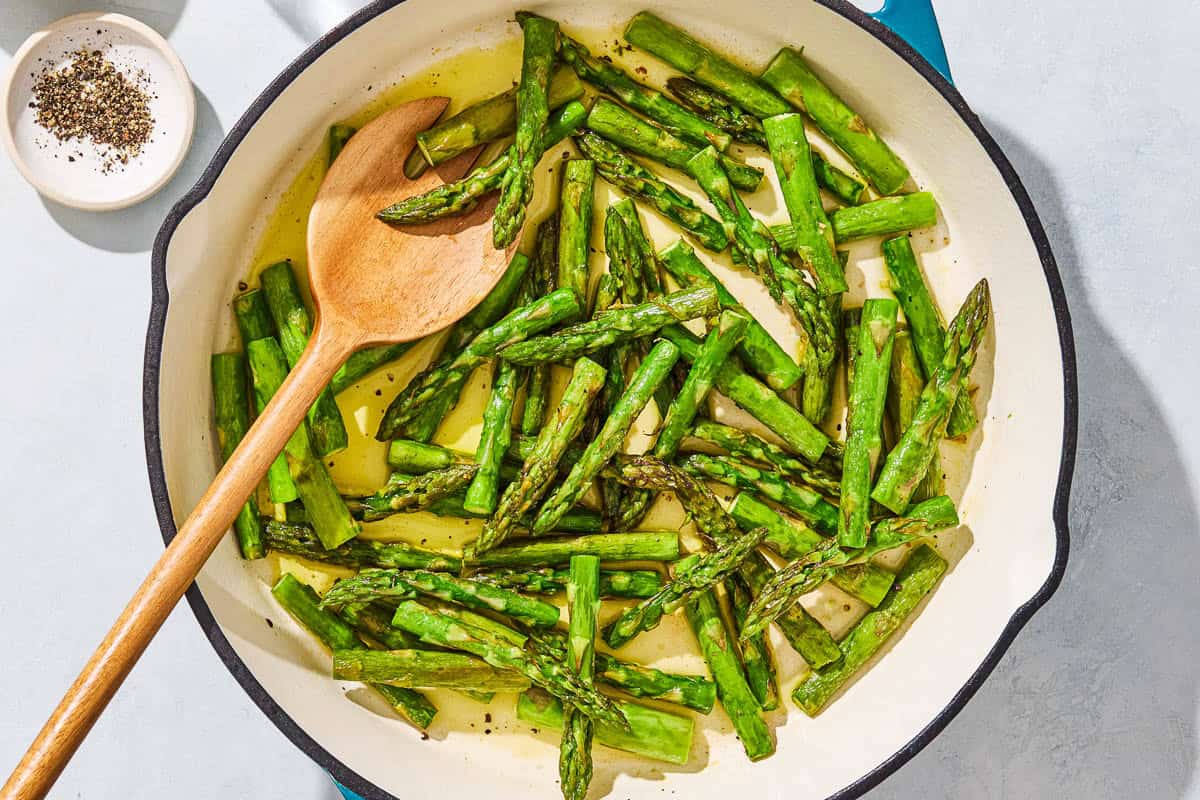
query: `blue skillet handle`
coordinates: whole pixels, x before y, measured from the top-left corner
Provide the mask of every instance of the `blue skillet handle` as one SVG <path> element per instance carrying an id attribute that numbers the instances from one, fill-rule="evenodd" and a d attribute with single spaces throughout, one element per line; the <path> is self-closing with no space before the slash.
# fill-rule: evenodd
<path id="1" fill-rule="evenodd" d="M 363 800 L 360 795 L 355 793 L 343 786 L 338 781 L 334 780 L 335 785 L 346 800 Z"/>
<path id="2" fill-rule="evenodd" d="M 953 85 L 953 80 L 939 27 L 931 0 L 886 0 L 882 8 L 870 15 L 888 27 L 907 42 Z"/>

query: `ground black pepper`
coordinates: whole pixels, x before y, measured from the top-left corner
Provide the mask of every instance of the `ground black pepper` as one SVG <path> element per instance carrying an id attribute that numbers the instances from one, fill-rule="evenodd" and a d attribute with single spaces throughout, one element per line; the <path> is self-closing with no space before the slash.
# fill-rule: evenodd
<path id="1" fill-rule="evenodd" d="M 128 76 L 120 70 L 98 49 L 81 48 L 72 54 L 70 63 L 58 70 L 47 67 L 34 83 L 31 107 L 36 109 L 36 122 L 61 141 L 89 140 L 97 147 L 103 160 L 101 169 L 107 172 L 139 155 L 151 138 L 155 121 L 150 111 L 149 77 L 139 69 Z"/>

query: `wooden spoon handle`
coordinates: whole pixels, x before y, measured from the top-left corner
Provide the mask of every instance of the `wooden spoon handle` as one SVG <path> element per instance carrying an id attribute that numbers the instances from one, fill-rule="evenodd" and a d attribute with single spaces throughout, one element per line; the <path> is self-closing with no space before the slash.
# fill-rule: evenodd
<path id="1" fill-rule="evenodd" d="M 246 498 L 251 495 L 336 369 L 354 349 L 357 342 L 337 327 L 319 325 L 301 359 L 209 487 L 47 721 L 0 792 L 2 800 L 39 800 L 45 796 L 110 700 L 235 519 Z"/>

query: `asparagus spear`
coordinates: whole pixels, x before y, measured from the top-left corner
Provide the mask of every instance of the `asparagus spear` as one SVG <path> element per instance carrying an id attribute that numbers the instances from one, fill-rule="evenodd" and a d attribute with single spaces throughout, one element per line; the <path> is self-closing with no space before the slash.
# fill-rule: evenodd
<path id="1" fill-rule="evenodd" d="M 553 333 L 515 343 L 500 350 L 500 357 L 520 365 L 557 362 L 579 357 L 598 350 L 650 335 L 674 323 L 714 314 L 718 308 L 716 291 L 710 287 L 698 287 L 673 293 L 637 306 L 600 312 L 591 319 L 559 330 Z"/>
<path id="2" fill-rule="evenodd" d="M 470 567 L 533 567 L 554 566 L 567 563 L 572 555 L 591 554 L 606 562 L 621 561 L 672 561 L 679 557 L 679 537 L 676 531 L 659 531 L 615 534 L 598 534 L 534 540 L 530 541 L 522 540 L 477 554 L 468 554 L 464 564 Z"/>
<path id="3" fill-rule="evenodd" d="M 366 567 L 457 571 L 461 569 L 461 560 L 454 556 L 421 548 L 401 542 L 383 542 L 365 539 L 354 539 L 330 550 L 323 547 L 310 526 L 293 522 L 272 521 L 266 522 L 264 540 L 270 550 L 289 553 L 325 563 L 360 569 Z"/>
<path id="4" fill-rule="evenodd" d="M 937 221 L 937 206 L 933 195 L 927 192 L 917 192 L 910 194 L 882 198 L 855 206 L 836 209 L 829 216 L 835 239 L 838 244 L 875 236 L 887 236 L 933 226 Z M 790 224 L 771 226 L 771 232 L 785 252 L 794 252 L 797 244 Z"/>
<path id="5" fill-rule="evenodd" d="M 356 537 L 360 529 L 334 485 L 321 458 L 314 452 L 310 441 L 307 421 L 303 421 L 287 442 L 284 450 L 299 496 L 312 520 L 313 527 L 323 546 L 330 549 Z M 260 339 L 249 343 L 247 350 L 255 392 L 261 405 L 265 406 L 278 390 L 287 375 L 287 363 L 279 344 L 273 339 Z"/>
<path id="6" fill-rule="evenodd" d="M 898 237 L 883 241 L 882 247 L 888 270 L 892 278 L 893 289 L 911 331 L 913 342 L 920 360 L 923 376 L 932 376 L 944 354 L 945 329 L 907 237 Z M 969 432 L 977 426 L 978 420 L 966 384 L 968 374 L 964 374 L 964 390 L 959 392 L 952 410 L 947 430 L 948 436 L 955 437 Z"/>
<path id="7" fill-rule="evenodd" d="M 552 418 L 539 435 L 533 452 L 524 464 L 519 480 L 509 484 L 500 500 L 495 514 L 485 525 L 480 535 L 467 549 L 473 559 L 502 543 L 510 534 L 518 519 L 540 501 L 548 489 L 565 450 L 581 431 L 591 403 L 604 383 L 605 370 L 590 359 L 581 358 L 576 361 L 572 377 Z"/>
<path id="8" fill-rule="evenodd" d="M 545 294 L 557 288 L 558 251 L 558 216 L 552 216 L 539 225 L 535 239 L 535 253 L 532 270 L 527 281 L 536 294 Z M 535 435 L 541 430 L 546 414 L 551 384 L 551 365 L 538 365 L 530 369 L 521 421 L 521 432 L 526 435 Z"/>
<path id="9" fill-rule="evenodd" d="M 783 391 L 795 384 L 802 375 L 802 371 L 760 323 L 751 318 L 746 328 L 743 340 L 738 349 L 744 362 L 766 382 L 774 391 Z M 725 309 L 747 313 L 737 300 L 695 254 L 694 250 L 683 240 L 679 240 L 658 254 L 666 270 L 683 286 L 707 285 L 716 289 L 720 306 Z"/>
<path id="10" fill-rule="evenodd" d="M 702 148 L 678 138 L 669 132 L 638 117 L 623 107 L 604 98 L 599 98 L 587 116 L 587 127 L 604 138 L 628 150 L 674 168 L 686 171 L 686 162 Z M 717 159 L 729 175 L 729 180 L 739 189 L 745 191 L 755 191 L 761 182 L 763 175 L 762 170 L 721 154 Z"/>
<path id="11" fill-rule="evenodd" d="M 838 509 L 818 493 L 806 486 L 788 483 L 778 473 L 761 469 L 728 457 L 692 454 L 680 465 L 687 471 L 698 477 L 711 479 L 742 490 L 761 495 L 782 505 L 819 531 L 828 534 L 836 532 L 838 524 Z"/>
<path id="12" fill-rule="evenodd" d="M 389 481 L 385 487 L 373 495 L 359 499 L 353 506 L 354 515 L 366 521 L 382 519 L 397 513 L 416 511 L 428 508 L 437 501 L 450 496 L 463 489 L 473 480 L 479 469 L 476 464 L 459 464 L 402 480 Z"/>
<path id="13" fill-rule="evenodd" d="M 252 340 L 274 338 L 275 330 L 261 290 L 255 289 L 236 296 L 233 301 L 233 307 L 244 351 Z M 293 502 L 298 498 L 297 490 L 284 453 L 280 453 L 274 460 L 268 470 L 267 479 L 268 494 L 271 502 L 278 504 Z M 267 404 L 255 394 L 254 399 L 256 413 L 261 414 Z"/>
<path id="14" fill-rule="evenodd" d="M 909 171 L 903 162 L 873 130 L 869 128 L 863 118 L 852 109 L 811 70 L 799 51 L 785 47 L 779 51 L 762 74 L 762 81 L 772 87 L 793 106 L 806 113 L 829 139 L 847 155 L 861 173 L 884 195 L 894 194 L 908 181 Z"/>
<path id="15" fill-rule="evenodd" d="M 910 425 L 915 414 L 925 383 L 919 358 L 908 329 L 896 331 L 890 375 L 888 402 L 888 412 L 894 429 L 888 446 L 893 448 L 906 428 Z M 940 495 L 943 491 L 940 453 L 935 449 L 925 476 L 914 495 L 918 500 Z"/>
<path id="16" fill-rule="evenodd" d="M 457 464 L 468 463 L 470 459 L 465 455 L 441 446 L 404 439 L 396 439 L 389 442 L 387 460 L 389 466 L 404 473 L 417 474 L 448 468 Z"/>
<path id="17" fill-rule="evenodd" d="M 552 568 L 522 569 L 500 569 L 475 573 L 471 579 L 481 582 L 530 594 L 554 594 L 565 591 L 568 577 L 568 570 Z M 651 596 L 662 587 L 662 576 L 654 570 L 602 570 L 600 574 L 600 593 L 602 597 L 617 598 L 643 598 Z"/>
<path id="18" fill-rule="evenodd" d="M 559 40 L 559 24 L 546 18 L 532 17 L 520 21 L 524 36 L 521 78 L 516 90 L 516 123 L 514 143 L 510 147 L 511 161 L 501 180 L 500 195 L 493 219 L 493 244 L 498 249 L 507 247 L 517 236 L 525 220 L 525 210 L 533 196 L 533 172 L 545 149 L 545 138 L 549 110 L 547 88 Z"/>
<path id="19" fill-rule="evenodd" d="M 390 650 L 422 649 L 422 645 L 417 638 L 407 632 L 391 626 L 392 609 L 383 604 L 369 604 L 348 606 L 338 610 L 337 616 L 356 630 L 360 635 Z"/>
<path id="20" fill-rule="evenodd" d="M 493 386 L 483 417 L 483 424 L 476 456 L 479 469 L 467 490 L 463 507 L 471 513 L 490 514 L 495 510 L 499 493 L 499 476 L 502 458 L 510 443 L 512 431 L 512 415 L 517 391 L 524 376 L 522 370 L 505 361 L 500 361 L 497 366 Z"/>
<path id="21" fill-rule="evenodd" d="M 595 728 L 595 741 L 606 746 L 672 764 L 686 764 L 690 753 L 694 724 L 692 717 L 672 713 L 626 701 L 617 701 L 617 706 L 628 721 L 630 730 L 626 731 L 600 723 Z M 518 696 L 517 715 L 519 719 L 541 728 L 561 728 L 563 724 L 563 706 L 555 697 L 539 689 L 532 689 Z"/>
<path id="22" fill-rule="evenodd" d="M 462 179 L 441 185 L 423 194 L 413 196 L 397 202 L 379 211 L 375 216 L 386 222 L 400 224 L 422 224 L 446 217 L 468 212 L 476 206 L 481 198 L 501 188 L 505 174 L 514 163 L 514 150 L 510 148 L 489 163 L 474 169 Z M 583 123 L 587 115 L 587 109 L 577 101 L 572 101 L 551 114 L 545 130 L 544 147 L 549 148 L 568 136 Z"/>
<path id="23" fill-rule="evenodd" d="M 331 166 L 340 154 L 345 145 L 353 135 L 357 132 L 357 128 L 343 124 L 336 124 L 329 127 L 329 140 L 327 164 Z"/>
<path id="24" fill-rule="evenodd" d="M 732 359 L 717 374 L 715 388 L 780 437 L 789 449 L 814 462 L 819 460 L 829 444 L 829 438 L 768 387 L 744 372 Z M 690 332 L 680 326 L 670 326 L 663 329 L 663 336 L 678 346 L 684 359 L 694 361 L 701 345 Z"/>
<path id="25" fill-rule="evenodd" d="M 559 222 L 557 286 L 572 289 L 579 297 L 583 306 L 587 307 L 590 244 L 594 201 L 594 185 L 595 163 L 587 159 L 570 159 L 564 165 L 560 199 L 560 217 Z"/>
<path id="26" fill-rule="evenodd" d="M 824 210 L 812 165 L 811 153 L 806 136 L 802 117 L 798 114 L 786 114 L 765 119 L 763 124 L 782 193 L 796 237 L 796 249 L 816 277 L 818 289 L 825 295 L 839 294 L 848 291 L 843 269 L 835 252 L 833 232 Z"/>
<path id="27" fill-rule="evenodd" d="M 621 446 L 631 426 L 678 358 L 678 348 L 669 342 L 659 341 L 639 366 L 596 437 L 588 446 L 567 477 L 546 501 L 535 519 L 532 531 L 533 535 L 539 535 L 554 529 L 562 515 L 580 500 L 590 483 Z"/>
<path id="28" fill-rule="evenodd" d="M 531 685 L 528 679 L 516 672 L 498 669 L 475 657 L 459 653 L 409 649 L 382 651 L 360 650 L 335 650 L 333 654 L 333 678 L 375 683 L 418 689 L 451 688 L 455 689 L 493 692 L 502 691 L 523 691 Z"/>
<path id="29" fill-rule="evenodd" d="M 773 754 L 775 747 L 769 730 L 759 713 L 759 704 L 749 685 L 733 646 L 733 638 L 722 619 L 712 590 L 699 593 L 686 607 L 687 616 L 717 686 L 718 696 L 738 735 L 750 760 L 759 760 Z"/>
<path id="30" fill-rule="evenodd" d="M 294 368 L 306 348 L 312 327 L 311 320 L 289 261 L 281 261 L 264 269 L 259 277 L 265 299 L 279 334 L 279 340 L 289 365 Z M 314 448 L 318 456 L 327 456 L 344 450 L 348 443 L 348 435 L 332 391 L 326 386 L 308 412 L 308 422 Z"/>
<path id="31" fill-rule="evenodd" d="M 832 391 L 840 351 L 842 317 L 842 294 L 832 294 L 818 298 L 816 314 L 832 332 L 830 340 L 819 347 L 808 347 L 804 355 L 805 380 L 800 397 L 800 408 L 805 417 L 817 424 L 824 423 L 832 407 Z M 839 263 L 845 264 L 847 259 L 839 257 Z"/>
<path id="32" fill-rule="evenodd" d="M 917 486 L 927 471 L 940 441 L 944 434 L 956 398 L 961 389 L 963 376 L 969 373 L 987 325 L 990 309 L 990 294 L 986 279 L 980 281 L 967 297 L 948 330 L 943 359 L 931 376 L 923 391 L 912 422 L 902 435 L 898 444 L 889 452 L 871 498 L 895 513 L 904 513 Z"/>
<path id="33" fill-rule="evenodd" d="M 659 92 L 637 82 L 615 65 L 596 58 L 579 42 L 564 36 L 561 51 L 562 57 L 582 79 L 612 94 L 628 107 L 642 114 L 675 137 L 700 146 L 713 145 L 722 151 L 727 150 L 732 138 L 720 128 L 669 99 Z"/>
<path id="34" fill-rule="evenodd" d="M 566 643 L 567 665 L 585 685 L 591 686 L 594 678 L 595 642 L 600 601 L 599 596 L 599 560 L 593 556 L 572 556 L 567 593 L 569 620 L 569 633 Z M 572 705 L 564 707 L 563 737 L 561 741 L 559 767 L 562 792 L 566 800 L 582 800 L 586 795 L 592 774 L 592 753 L 593 726 L 591 720 Z"/>
<path id="35" fill-rule="evenodd" d="M 772 650 L 764 632 L 740 642 L 742 661 L 748 685 L 760 707 L 766 711 L 778 709 L 779 701 L 779 690 Z M 741 578 L 735 575 L 726 580 L 735 628 L 740 630 L 751 602 L 751 597 L 749 589 Z"/>
<path id="36" fill-rule="evenodd" d="M 248 379 L 245 356 L 239 352 L 213 354 L 211 361 L 211 369 L 214 405 L 214 424 L 222 461 L 227 461 L 249 428 L 249 412 Z M 242 507 L 234 523 L 233 528 L 243 558 L 248 560 L 260 558 L 265 554 L 262 539 L 262 528 L 252 500 L 248 500 Z"/>
<path id="37" fill-rule="evenodd" d="M 531 335 L 579 314 L 581 307 L 580 300 L 571 289 L 561 288 L 529 304 L 516 309 L 499 321 L 477 334 L 468 345 L 447 362 L 428 369 L 413 379 L 389 406 L 383 417 L 376 438 L 383 442 L 393 438 L 405 424 L 417 418 L 425 404 L 435 402 L 439 395 L 447 392 L 447 387 L 461 387 L 472 371 L 507 345 L 520 341 Z"/>
<path id="38" fill-rule="evenodd" d="M 701 84 L 728 97 L 740 107 L 761 118 L 787 113 L 791 109 L 787 103 L 750 73 L 717 54 L 680 29 L 649 12 L 641 12 L 630 21 L 625 31 L 625 38 L 632 44 L 651 53 Z"/>
<path id="39" fill-rule="evenodd" d="M 893 299 L 868 299 L 863 306 L 855 358 L 854 376 L 851 384 L 847 416 L 847 444 L 844 460 L 838 526 L 838 539 L 841 546 L 855 548 L 866 545 L 870 510 L 870 491 L 882 447 L 881 428 L 891 363 L 898 304 Z"/>
<path id="40" fill-rule="evenodd" d="M 480 611 L 498 612 L 532 625 L 545 627 L 555 625 L 559 618 L 558 608 L 551 604 L 485 583 L 456 577 L 447 573 L 422 570 L 378 570 L 361 571 L 357 576 L 339 581 L 326 594 L 322 604 L 326 607 L 339 607 L 387 598 L 410 599 L 418 594 L 457 604 Z"/>
<path id="41" fill-rule="evenodd" d="M 634 696 L 681 704 L 705 714 L 711 713 L 716 697 L 716 688 L 713 682 L 703 677 L 668 673 L 654 668 L 622 661 L 608 654 L 596 652 L 596 680 L 619 689 Z"/>
<path id="42" fill-rule="evenodd" d="M 417 135 L 417 146 L 406 160 L 405 173 L 409 178 L 419 177 L 428 166 L 436 166 L 478 146 L 504 138 L 517 130 L 517 90 L 514 88 L 469 106 Z M 559 66 L 551 74 L 547 88 L 547 104 L 549 110 L 555 110 L 572 101 L 579 100 L 583 93 L 583 86 L 578 77 L 571 69 Z"/>
<path id="43" fill-rule="evenodd" d="M 699 209 L 692 199 L 680 193 L 652 172 L 630 158 L 618 147 L 595 133 L 585 129 L 576 133 L 574 139 L 581 152 L 595 163 L 600 176 L 629 195 L 639 197 L 653 206 L 659 213 L 693 235 L 708 250 L 719 252 L 728 247 L 728 237 L 719 222 Z"/>
<path id="44" fill-rule="evenodd" d="M 300 582 L 292 574 L 284 573 L 272 589 L 272 594 L 284 609 L 319 639 L 331 650 L 365 650 L 366 646 L 360 641 L 350 626 L 333 614 L 320 608 L 320 599 L 310 587 Z M 371 684 L 371 688 L 380 693 L 392 708 L 423 729 L 429 727 L 437 712 L 436 707 L 419 692 L 412 689 L 389 686 L 385 684 Z"/>
<path id="45" fill-rule="evenodd" d="M 612 207 L 625 221 L 630 244 L 634 257 L 634 262 L 640 267 L 643 290 L 647 296 L 653 298 L 663 293 L 664 289 L 660 273 L 658 259 L 649 240 L 646 235 L 634 201 L 627 197 L 615 203 Z"/>
<path id="46" fill-rule="evenodd" d="M 671 580 L 654 596 L 625 611 L 604 630 L 605 642 L 612 648 L 621 647 L 639 634 L 656 628 L 664 615 L 674 612 L 702 592 L 709 590 L 734 571 L 762 541 L 767 532 L 765 528 L 747 533 L 718 550 L 702 555 L 689 563 L 681 562 Z"/>
<path id="47" fill-rule="evenodd" d="M 767 148 L 768 144 L 762 121 L 737 106 L 722 96 L 687 78 L 675 77 L 667 80 L 667 86 L 685 105 L 732 136 L 735 140 Z M 867 186 L 855 177 L 837 168 L 819 153 L 812 151 L 812 165 L 818 185 L 825 189 L 845 205 L 857 205 L 863 201 Z"/>
<path id="48" fill-rule="evenodd" d="M 808 716 L 815 716 L 828 702 L 839 689 L 879 651 L 887 640 L 913 612 L 922 599 L 932 590 L 947 568 L 947 562 L 931 547 L 924 545 L 915 550 L 899 573 L 895 585 L 885 600 L 875 609 L 863 617 L 841 643 L 842 660 L 836 665 L 813 673 L 793 690 L 793 700 Z"/>
<path id="49" fill-rule="evenodd" d="M 637 263 L 625 218 L 616 210 L 615 206 L 611 206 L 605 211 L 604 230 L 605 249 L 609 263 L 608 273 L 613 280 L 617 296 L 622 304 L 640 304 L 646 300 L 640 267 Z M 597 311 L 605 311 L 608 307 L 597 302 Z"/>
<path id="50" fill-rule="evenodd" d="M 828 631 L 797 602 L 793 601 L 773 620 L 790 645 L 814 670 L 836 662 L 841 657 L 837 644 Z M 745 579 L 754 597 L 751 610 L 776 573 L 770 563 L 761 555 L 757 554 L 746 561 L 739 574 Z M 760 632 L 749 629 L 750 611 L 739 635 L 748 639 Z"/>
<path id="51" fill-rule="evenodd" d="M 516 671 L 528 678 L 532 683 L 572 705 L 580 712 L 599 722 L 627 730 L 629 725 L 614 702 L 585 684 L 561 663 L 543 657 L 519 646 L 504 644 L 480 635 L 478 631 L 451 618 L 431 611 L 412 601 L 404 601 L 398 606 L 393 620 L 394 624 L 420 637 L 428 643 L 466 652 L 481 658 L 494 667 Z"/>
<path id="52" fill-rule="evenodd" d="M 732 456 L 759 462 L 777 470 L 786 476 L 806 484 L 826 494 L 836 496 L 840 491 L 841 462 L 826 455 L 817 466 L 813 466 L 749 432 L 707 420 L 700 420 L 692 427 L 691 436 L 728 451 Z M 690 447 L 685 443 L 681 449 L 688 451 Z"/>

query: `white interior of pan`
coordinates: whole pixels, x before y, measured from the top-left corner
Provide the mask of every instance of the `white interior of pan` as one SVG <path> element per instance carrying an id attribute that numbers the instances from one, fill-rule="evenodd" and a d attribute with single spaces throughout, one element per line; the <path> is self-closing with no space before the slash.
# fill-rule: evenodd
<path id="1" fill-rule="evenodd" d="M 954 485 L 965 527 L 947 540 L 954 567 L 918 619 L 852 688 L 815 721 L 796 711 L 777 716 L 778 755 L 751 766 L 719 711 L 700 724 L 692 762 L 684 768 L 665 768 L 605 750 L 598 760 L 595 790 L 623 797 L 656 797 L 668 790 L 689 797 L 718 797 L 734 779 L 741 791 L 761 796 L 824 797 L 859 778 L 901 748 L 942 710 L 986 656 L 1015 610 L 1034 594 L 1051 570 L 1056 545 L 1051 513 L 1063 434 L 1062 368 L 1054 317 L 1040 262 L 1019 210 L 994 165 L 952 108 L 900 57 L 852 23 L 816 4 L 786 0 L 735 3 L 659 2 L 655 8 L 700 37 L 761 66 L 782 43 L 798 44 L 910 165 L 920 187 L 935 192 L 945 216 L 939 228 L 914 239 L 940 304 L 950 311 L 981 276 L 991 280 L 995 329 L 976 370 L 977 407 L 987 412 L 971 446 L 969 478 Z M 167 251 L 170 306 L 162 357 L 160 414 L 164 464 L 177 521 L 183 519 L 216 471 L 210 431 L 209 353 L 227 337 L 227 302 L 248 266 L 247 250 L 281 186 L 315 150 L 329 124 L 365 103 L 374 90 L 450 55 L 516 35 L 511 5 L 479 0 L 409 0 L 350 34 L 301 74 L 268 109 L 230 159 L 208 198 L 185 217 Z M 428 741 L 371 701 L 366 690 L 328 678 L 328 657 L 270 598 L 265 567 L 245 565 L 229 538 L 222 543 L 198 580 L 205 599 L 235 651 L 278 704 L 317 743 L 360 775 L 399 798 L 462 796 L 473 790 L 501 796 L 558 796 L 554 734 L 532 736 L 501 709 L 502 700 L 436 724 Z M 534 4 L 569 27 L 607 29 L 642 9 L 640 2 L 609 2 Z M 877 241 L 853 247 L 852 290 L 857 298 L 885 294 Z M 750 279 L 731 288 L 757 310 Z M 659 246 L 673 240 L 666 227 L 651 228 Z"/>

